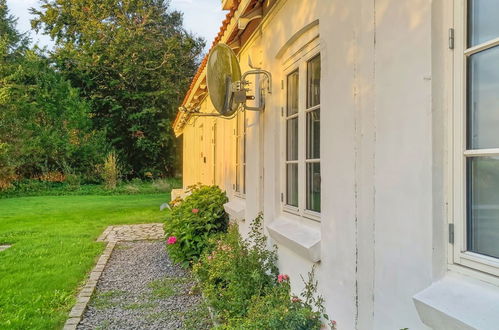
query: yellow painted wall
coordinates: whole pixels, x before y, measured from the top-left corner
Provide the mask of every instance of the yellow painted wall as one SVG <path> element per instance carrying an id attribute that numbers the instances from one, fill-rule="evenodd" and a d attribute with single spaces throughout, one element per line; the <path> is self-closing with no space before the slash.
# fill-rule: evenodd
<path id="1" fill-rule="evenodd" d="M 224 119 L 213 117 L 193 116 L 183 130 L 183 151 L 183 182 L 184 188 L 197 183 L 207 184 L 210 185 L 215 184 L 226 188 L 230 188 L 235 177 L 235 136 L 234 132 L 236 125 L 236 118 L 230 119 Z M 214 109 L 208 97 L 201 103 L 201 113 L 214 113 Z"/>

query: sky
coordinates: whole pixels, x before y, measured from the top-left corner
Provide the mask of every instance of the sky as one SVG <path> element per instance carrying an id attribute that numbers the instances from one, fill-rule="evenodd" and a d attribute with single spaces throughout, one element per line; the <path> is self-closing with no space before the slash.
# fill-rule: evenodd
<path id="1" fill-rule="evenodd" d="M 206 41 L 206 51 L 208 50 L 212 42 L 219 30 L 222 21 L 227 13 L 221 10 L 221 1 L 213 0 L 171 0 L 171 8 L 178 10 L 184 13 L 184 27 L 189 31 L 199 36 L 203 37 Z M 31 30 L 30 21 L 32 17 L 29 12 L 29 8 L 33 7 L 37 7 L 39 0 L 7 0 L 7 4 L 10 10 L 11 14 L 18 18 L 18 22 L 17 29 L 22 32 Z M 31 36 L 33 43 L 37 43 L 41 46 L 53 47 L 53 44 L 49 37 L 39 34 L 32 31 Z"/>

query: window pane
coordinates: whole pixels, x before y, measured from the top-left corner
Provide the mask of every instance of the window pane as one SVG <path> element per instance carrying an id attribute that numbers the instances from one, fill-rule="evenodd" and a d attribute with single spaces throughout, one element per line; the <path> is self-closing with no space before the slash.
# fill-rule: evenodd
<path id="1" fill-rule="evenodd" d="M 473 55 L 469 60 L 468 67 L 468 148 L 474 149 L 491 148 L 495 148 L 499 147 L 499 57 L 499 46 Z"/>
<path id="2" fill-rule="evenodd" d="M 286 183 L 286 204 L 292 206 L 298 206 L 298 164 L 287 164 L 286 174 L 287 178 Z"/>
<path id="3" fill-rule="evenodd" d="M 307 108 L 309 108 L 320 104 L 320 70 L 321 72 L 320 54 L 308 62 L 307 67 Z"/>
<path id="4" fill-rule="evenodd" d="M 287 154 L 286 158 L 288 161 L 293 160 L 298 160 L 298 118 L 293 118 L 286 121 L 287 125 L 286 136 L 287 136 L 286 140 L 287 146 Z"/>
<path id="5" fill-rule="evenodd" d="M 298 111 L 298 97 L 299 79 L 299 75 L 298 71 L 296 71 L 287 76 L 287 115 L 289 116 L 297 113 Z"/>
<path id="6" fill-rule="evenodd" d="M 307 166 L 307 209 L 312 211 L 321 212 L 321 182 L 320 167 L 320 163 L 308 163 Z"/>
<path id="7" fill-rule="evenodd" d="M 316 109 L 307 113 L 307 159 L 320 159 L 320 109 Z"/>
<path id="8" fill-rule="evenodd" d="M 495 38 L 499 37 L 499 1 L 495 0 L 469 0 L 468 2 L 469 20 L 469 32 L 468 43 L 470 47 L 489 41 Z"/>
<path id="9" fill-rule="evenodd" d="M 499 258 L 499 157 L 486 157 L 482 158 L 473 158 L 468 160 L 468 231 L 468 250 L 478 253 Z"/>

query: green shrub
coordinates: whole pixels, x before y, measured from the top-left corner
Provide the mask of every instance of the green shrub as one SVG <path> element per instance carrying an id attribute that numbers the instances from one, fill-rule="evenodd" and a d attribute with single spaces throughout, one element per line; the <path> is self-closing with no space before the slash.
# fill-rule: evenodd
<path id="1" fill-rule="evenodd" d="M 171 203 L 172 207 L 172 211 L 168 214 L 165 224 L 165 234 L 170 238 L 168 247 L 168 251 L 171 258 L 184 266 L 188 266 L 192 262 L 197 260 L 200 256 L 210 245 L 210 238 L 219 233 L 226 231 L 228 223 L 228 216 L 225 212 L 223 206 L 228 201 L 225 193 L 215 186 L 197 186 L 192 188 L 192 194 L 181 201 L 176 200 Z"/>
<path id="2" fill-rule="evenodd" d="M 11 183 L 15 178 L 14 172 L 14 168 L 11 163 L 10 155 L 9 151 L 11 150 L 7 144 L 0 141 L 0 191 L 5 190 L 11 187 Z"/>
<path id="3" fill-rule="evenodd" d="M 70 174 L 66 174 L 66 178 L 65 183 L 67 184 L 67 188 L 68 190 L 73 191 L 80 189 L 81 183 L 81 178 L 78 174 L 72 173 L 68 173 Z"/>
<path id="4" fill-rule="evenodd" d="M 194 267 L 194 272 L 200 280 L 202 291 L 222 322 L 226 322 L 231 319 L 237 319 L 245 317 L 250 307 L 251 301 L 262 295 L 275 285 L 278 270 L 276 266 L 277 255 L 275 250 L 267 251 L 267 240 L 262 231 L 262 216 L 260 215 L 252 222 L 249 240 L 243 240 L 240 236 L 236 225 L 231 225 L 227 234 L 215 242 L 215 247 L 211 253 L 205 255 Z"/>
<path id="5" fill-rule="evenodd" d="M 162 192 L 167 192 L 171 191 L 171 185 L 167 180 L 163 179 L 159 179 L 152 182 L 152 187 L 155 191 Z"/>
<path id="6" fill-rule="evenodd" d="M 228 329 L 274 329 L 278 330 L 282 329 L 293 330 L 319 330 L 322 326 L 321 318 L 324 317 L 327 321 L 328 317 L 324 312 L 323 300 L 322 297 L 316 297 L 317 283 L 314 278 L 315 268 L 309 273 L 308 281 L 305 282 L 305 288 L 301 295 L 301 299 L 296 296 L 292 296 L 289 283 L 289 277 L 269 289 L 264 295 L 253 297 L 246 317 L 238 319 L 231 319 L 225 327 Z M 330 323 L 333 327 L 335 323 Z"/>
<path id="7" fill-rule="evenodd" d="M 0 142 L 8 144 L 10 164 L 19 178 L 29 179 L 53 172 L 62 172 L 68 165 L 78 174 L 84 176 L 91 175 L 95 166 L 101 162 L 108 147 L 103 130 L 96 131 L 92 114 L 91 104 L 80 95 L 80 90 L 74 89 L 64 76 L 42 52 L 36 49 L 23 51 L 15 61 L 6 63 L 0 53 Z"/>
<path id="8" fill-rule="evenodd" d="M 140 193 L 140 188 L 137 186 L 133 184 L 128 184 L 123 187 L 124 191 L 128 194 L 136 194 Z"/>

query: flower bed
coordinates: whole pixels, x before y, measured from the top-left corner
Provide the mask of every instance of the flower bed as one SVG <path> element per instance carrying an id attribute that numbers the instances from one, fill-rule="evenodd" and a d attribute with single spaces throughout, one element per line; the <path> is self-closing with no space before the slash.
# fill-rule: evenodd
<path id="1" fill-rule="evenodd" d="M 227 225 L 227 216 L 223 210 L 223 204 L 226 200 L 225 194 L 221 199 L 221 191 L 215 187 L 198 187 L 183 201 L 174 203 L 172 213 L 165 226 L 168 238 L 167 243 L 168 251 L 177 262 L 192 264 L 194 273 L 198 279 L 200 287 L 213 311 L 221 329 L 321 329 L 328 317 L 325 313 L 323 297 L 316 295 L 317 283 L 314 278 L 315 268 L 309 273 L 305 283 L 305 290 L 298 296 L 292 295 L 288 275 L 278 273 L 276 246 L 269 250 L 267 239 L 263 232 L 263 219 L 262 214 L 252 221 L 249 237 L 244 240 L 240 235 L 236 224 Z M 216 197 L 208 198 L 208 193 L 213 193 Z M 330 322 L 330 327 L 335 328 L 335 324 Z M 185 216 L 182 221 L 176 217 Z M 198 239 L 194 240 L 193 231 Z M 171 219 L 178 219 L 170 223 Z M 205 209 L 208 204 L 210 209 Z M 203 220 L 198 220 L 201 215 Z"/>

